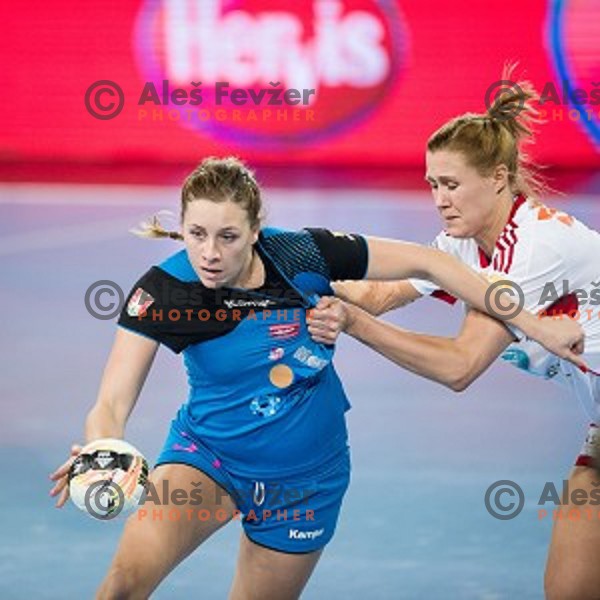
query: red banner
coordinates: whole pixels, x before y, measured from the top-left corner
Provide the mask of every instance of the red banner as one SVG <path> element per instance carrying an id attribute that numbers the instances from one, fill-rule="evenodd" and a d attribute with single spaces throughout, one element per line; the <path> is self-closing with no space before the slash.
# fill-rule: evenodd
<path id="1" fill-rule="evenodd" d="M 194 162 L 206 154 L 238 153 L 254 163 L 422 165 L 425 140 L 444 120 L 467 111 L 482 112 L 506 61 L 519 61 L 522 70 L 544 96 L 542 111 L 547 123 L 539 129 L 534 157 L 543 163 L 577 167 L 597 166 L 600 146 L 600 38 L 597 34 L 598 9 L 592 0 L 574 2 L 512 1 L 402 2 L 366 0 L 298 0 L 286 4 L 273 0 L 205 0 L 87 1 L 79 4 L 57 0 L 51 3 L 11 3 L 2 36 L 10 54 L 3 53 L 6 83 L 4 117 L 0 126 L 0 161 L 55 160 L 94 162 L 138 161 Z"/>

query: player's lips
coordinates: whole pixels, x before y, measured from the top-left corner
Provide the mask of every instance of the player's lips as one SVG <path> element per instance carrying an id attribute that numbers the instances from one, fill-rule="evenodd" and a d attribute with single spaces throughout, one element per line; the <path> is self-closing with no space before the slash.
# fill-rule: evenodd
<path id="1" fill-rule="evenodd" d="M 218 277 L 222 272 L 222 270 L 220 269 L 212 269 L 204 267 L 200 267 L 203 274 L 209 278 L 213 279 Z"/>

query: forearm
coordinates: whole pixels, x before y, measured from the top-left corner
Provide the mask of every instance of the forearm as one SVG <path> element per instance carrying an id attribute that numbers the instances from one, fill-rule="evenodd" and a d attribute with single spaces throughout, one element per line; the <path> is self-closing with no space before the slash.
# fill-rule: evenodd
<path id="1" fill-rule="evenodd" d="M 149 371 L 158 348 L 158 343 L 122 328 L 118 328 L 113 346 L 103 374 L 97 398 L 96 403 L 89 413 L 85 425 L 85 435 L 87 441 L 103 437 L 123 438 L 125 426 L 138 398 Z"/>
<path id="2" fill-rule="evenodd" d="M 488 281 L 456 258 L 439 250 L 409 243 L 375 238 L 367 238 L 369 246 L 369 264 L 367 274 L 368 279 L 398 280 L 413 277 L 431 280 L 439 286 L 476 309 L 493 317 L 516 326 L 530 337 L 539 341 L 539 334 L 543 329 L 539 319 L 526 311 L 513 309 L 518 307 L 513 295 L 496 293 L 495 289 L 488 294 L 490 286 Z M 510 313 L 518 313 L 512 317 Z"/>
<path id="3" fill-rule="evenodd" d="M 85 432 L 87 441 L 104 437 L 123 438 L 127 421 L 141 391 L 142 381 L 136 380 L 121 379 L 118 373 L 111 372 L 110 365 L 105 372 L 96 403 L 89 413 L 86 421 Z"/>
<path id="4" fill-rule="evenodd" d="M 457 259 L 445 253 L 433 250 L 437 258 L 433 260 L 425 260 L 424 266 L 429 272 L 427 277 L 456 297 L 460 298 L 474 308 L 506 323 L 514 325 L 531 338 L 538 339 L 541 332 L 542 326 L 539 319 L 519 305 L 515 292 L 515 287 L 510 285 L 504 286 L 505 293 L 500 293 L 500 289 L 496 290 L 490 289 L 491 283 L 483 276 L 468 268 Z"/>
<path id="5" fill-rule="evenodd" d="M 412 372 L 442 384 L 457 391 L 466 388 L 469 371 L 469 359 L 454 339 L 420 334 L 404 330 L 391 324 L 378 320 L 357 307 L 348 307 L 349 315 L 346 333 L 347 333 L 398 365 Z"/>
<path id="6" fill-rule="evenodd" d="M 89 411 L 85 424 L 85 436 L 86 444 L 96 439 L 105 438 L 113 438 L 122 439 L 124 435 L 126 420 L 117 414 L 109 405 L 98 403 Z"/>

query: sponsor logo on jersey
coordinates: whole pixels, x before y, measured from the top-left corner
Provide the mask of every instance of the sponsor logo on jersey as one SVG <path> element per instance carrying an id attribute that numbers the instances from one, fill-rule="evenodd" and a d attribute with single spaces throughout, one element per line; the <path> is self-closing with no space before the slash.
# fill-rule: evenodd
<path id="1" fill-rule="evenodd" d="M 227 308 L 252 307 L 256 307 L 265 308 L 269 306 L 276 305 L 277 302 L 267 299 L 231 299 L 229 300 L 225 299 L 223 301 Z"/>
<path id="2" fill-rule="evenodd" d="M 329 362 L 329 361 L 316 356 L 312 352 L 312 351 L 304 346 L 300 346 L 295 352 L 293 356 L 296 359 L 307 366 L 314 369 L 319 370 L 323 369 Z"/>
<path id="3" fill-rule="evenodd" d="M 127 306 L 127 314 L 132 317 L 137 317 L 147 312 L 147 309 L 154 303 L 155 299 L 147 292 L 139 286 L 132 296 Z"/>
<path id="4" fill-rule="evenodd" d="M 274 361 L 280 360 L 284 356 L 285 352 L 283 348 L 279 347 L 271 349 L 271 350 L 269 354 L 269 360 Z"/>
<path id="5" fill-rule="evenodd" d="M 269 395 L 254 398 L 250 404 L 250 409 L 253 414 L 259 416 L 266 418 L 274 415 L 283 407 L 282 400 L 279 396 Z"/>
<path id="6" fill-rule="evenodd" d="M 545 221 L 555 219 L 568 226 L 572 225 L 574 220 L 573 217 L 566 213 L 558 210 L 554 208 L 550 208 L 542 204 L 538 209 L 537 215 L 537 219 L 541 221 Z"/>
<path id="7" fill-rule="evenodd" d="M 270 337 L 277 339 L 288 339 L 296 337 L 300 331 L 300 323 L 298 322 L 287 324 L 275 324 L 269 326 L 269 333 Z"/>

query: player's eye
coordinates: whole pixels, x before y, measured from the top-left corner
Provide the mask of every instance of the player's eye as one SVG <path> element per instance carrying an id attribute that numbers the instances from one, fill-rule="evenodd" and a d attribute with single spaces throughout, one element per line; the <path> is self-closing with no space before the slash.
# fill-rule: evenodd
<path id="1" fill-rule="evenodd" d="M 227 243 L 230 243 L 238 239 L 239 236 L 238 236 L 234 234 L 224 234 L 220 237 Z"/>
<path id="2" fill-rule="evenodd" d="M 458 185 L 456 182 L 448 182 L 446 185 L 449 190 L 453 190 L 457 189 Z"/>

